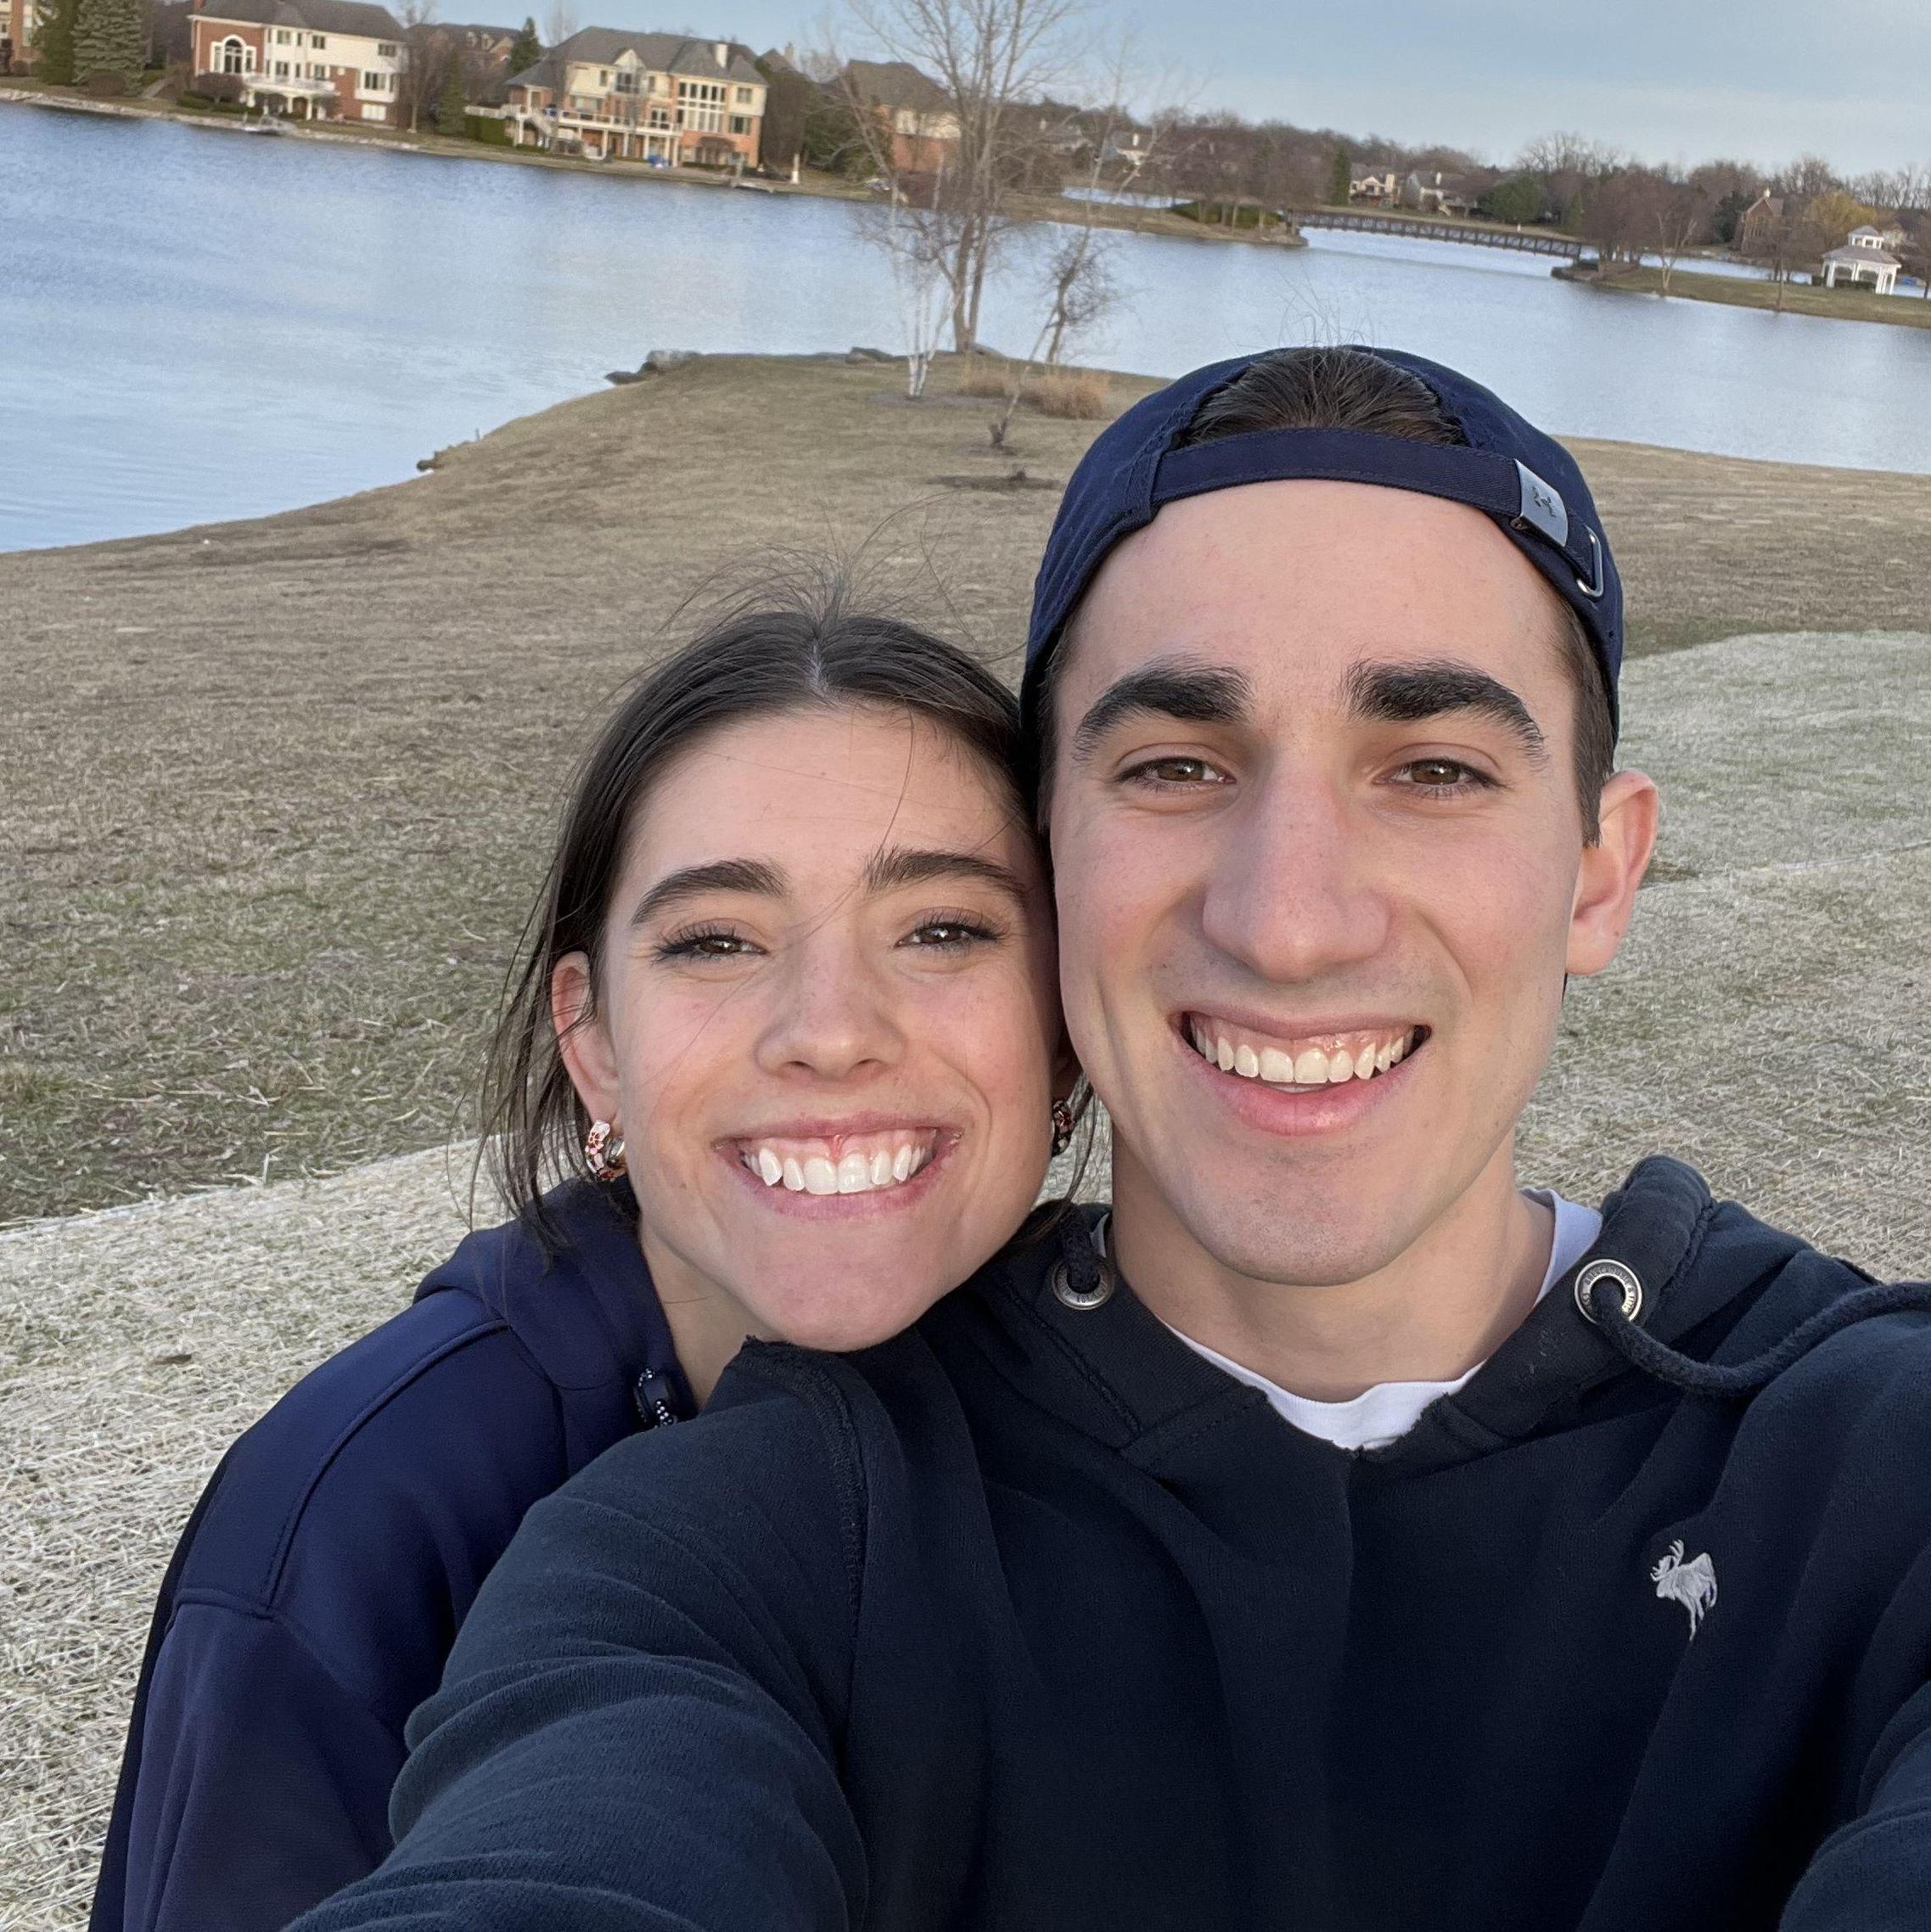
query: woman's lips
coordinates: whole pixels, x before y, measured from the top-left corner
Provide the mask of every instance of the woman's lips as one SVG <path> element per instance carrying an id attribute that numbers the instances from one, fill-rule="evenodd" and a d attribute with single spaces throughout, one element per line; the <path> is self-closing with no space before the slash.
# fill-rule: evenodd
<path id="1" fill-rule="evenodd" d="M 941 1131 L 935 1126 L 808 1136 L 768 1135 L 746 1137 L 733 1143 L 740 1165 L 769 1188 L 817 1196 L 862 1194 L 901 1188 L 930 1165 L 937 1152 Z"/>

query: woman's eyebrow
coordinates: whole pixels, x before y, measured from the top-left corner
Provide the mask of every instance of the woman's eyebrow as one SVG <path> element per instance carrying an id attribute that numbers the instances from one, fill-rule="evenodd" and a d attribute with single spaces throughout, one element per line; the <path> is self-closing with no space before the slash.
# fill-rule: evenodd
<path id="1" fill-rule="evenodd" d="M 948 879 L 963 879 L 989 885 L 1022 905 L 1028 896 L 1024 882 L 1008 868 L 975 852 L 899 846 L 878 851 L 867 864 L 864 882 L 867 891 L 877 892 Z"/>
<path id="2" fill-rule="evenodd" d="M 781 897 L 787 887 L 783 874 L 776 868 L 764 862 L 731 858 L 685 868 L 666 874 L 641 897 L 630 917 L 630 925 L 637 928 L 676 904 L 697 896 L 710 891 L 733 891 Z"/>

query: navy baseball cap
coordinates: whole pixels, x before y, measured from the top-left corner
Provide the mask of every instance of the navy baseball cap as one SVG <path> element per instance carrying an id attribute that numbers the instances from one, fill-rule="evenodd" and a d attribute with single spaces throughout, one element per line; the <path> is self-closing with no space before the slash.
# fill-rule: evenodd
<path id="1" fill-rule="evenodd" d="M 1228 487 L 1282 478 L 1345 480 L 1404 489 L 1464 503 L 1487 514 L 1580 617 L 1603 675 L 1614 730 L 1623 641 L 1623 602 L 1619 578 L 1589 488 L 1570 454 L 1485 388 L 1450 368 L 1402 351 L 1350 346 L 1417 377 L 1434 394 L 1465 445 L 1435 445 L 1362 430 L 1293 428 L 1234 434 L 1187 446 L 1180 442 L 1201 404 L 1274 350 L 1205 366 L 1141 400 L 1107 428 L 1090 447 L 1069 482 L 1036 576 L 1021 698 L 1030 726 L 1041 671 L 1100 566 L 1116 543 L 1150 523 L 1164 503 Z"/>

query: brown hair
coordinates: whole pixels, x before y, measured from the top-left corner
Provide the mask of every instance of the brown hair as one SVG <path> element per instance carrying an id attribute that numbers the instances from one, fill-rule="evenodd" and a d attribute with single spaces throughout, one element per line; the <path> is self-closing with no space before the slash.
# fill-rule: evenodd
<path id="1" fill-rule="evenodd" d="M 593 1003 L 603 958 L 604 926 L 632 823 L 671 762 L 703 737 L 735 723 L 800 707 L 866 704 L 892 707 L 932 723 L 974 756 L 1010 797 L 1015 817 L 1026 817 L 1017 778 L 1020 746 L 1016 702 L 1009 689 L 968 654 L 901 620 L 853 608 L 849 585 L 833 573 L 748 603 L 711 624 L 635 685 L 607 722 L 570 786 L 552 862 L 511 969 L 486 1070 L 481 1109 L 485 1159 L 508 1204 L 547 1239 L 556 1234 L 542 1202 L 546 1182 L 557 1176 L 587 1175 L 581 1143 L 591 1123 L 559 1052 L 551 1013 L 551 980 L 558 963 L 575 951 L 588 955 Z"/>
<path id="2" fill-rule="evenodd" d="M 1466 440 L 1427 384 L 1411 372 L 1361 349 L 1305 347 L 1283 350 L 1257 358 L 1235 379 L 1203 401 L 1177 441 L 1183 446 L 1262 430 L 1302 428 L 1361 430 L 1434 445 L 1459 445 Z M 1580 620 L 1568 602 L 1556 598 L 1561 613 L 1557 644 L 1575 699 L 1573 771 L 1588 844 L 1598 840 L 1601 793 L 1614 769 L 1614 727 L 1603 675 Z M 1041 671 L 1032 710 L 1038 741 L 1035 766 L 1039 806 L 1043 810 L 1053 755 L 1055 691 L 1069 639 L 1064 638 Z"/>

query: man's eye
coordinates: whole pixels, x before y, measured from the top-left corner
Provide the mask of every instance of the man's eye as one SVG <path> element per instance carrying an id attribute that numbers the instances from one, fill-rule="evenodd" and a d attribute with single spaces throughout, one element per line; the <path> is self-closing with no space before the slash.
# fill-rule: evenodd
<path id="1" fill-rule="evenodd" d="M 1427 758 L 1411 761 L 1401 768 L 1400 781 L 1410 788 L 1436 795 L 1482 789 L 1492 789 L 1496 781 L 1485 772 L 1459 761 L 1445 758 Z"/>
<path id="2" fill-rule="evenodd" d="M 1132 767 L 1121 774 L 1124 782 L 1172 789 L 1228 783 L 1227 775 L 1203 758 L 1193 756 L 1170 756 L 1149 760 Z"/>

